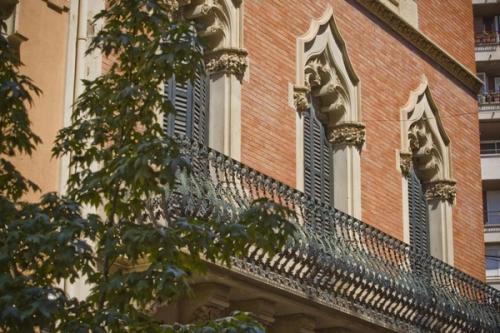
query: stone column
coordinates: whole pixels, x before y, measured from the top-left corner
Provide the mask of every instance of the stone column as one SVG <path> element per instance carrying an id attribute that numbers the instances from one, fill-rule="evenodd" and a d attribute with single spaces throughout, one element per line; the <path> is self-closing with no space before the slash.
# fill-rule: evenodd
<path id="1" fill-rule="evenodd" d="M 329 142 L 333 145 L 334 185 L 334 191 L 333 195 L 334 201 L 334 207 L 357 218 L 361 218 L 361 179 L 360 156 L 361 148 L 365 141 L 365 127 L 363 124 L 354 122 L 347 122 L 334 126 L 329 129 Z"/>
<path id="2" fill-rule="evenodd" d="M 449 264 L 453 264 L 453 241 L 452 210 L 452 206 L 455 200 L 456 194 L 456 182 L 452 180 L 439 180 L 425 183 L 424 182 L 425 194 L 428 204 L 429 222 L 430 248 L 431 255 L 444 261 Z"/>
<path id="3" fill-rule="evenodd" d="M 210 76 L 209 134 L 209 146 L 233 158 L 239 160 L 241 156 L 240 148 L 241 146 L 241 84 L 247 65 L 247 51 L 240 49 L 221 49 L 207 54 L 206 65 L 206 69 Z"/>

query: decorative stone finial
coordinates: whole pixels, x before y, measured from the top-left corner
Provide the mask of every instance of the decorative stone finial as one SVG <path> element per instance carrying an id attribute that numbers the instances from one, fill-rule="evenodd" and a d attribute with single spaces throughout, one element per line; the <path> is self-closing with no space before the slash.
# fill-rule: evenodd
<path id="1" fill-rule="evenodd" d="M 414 158 L 410 152 L 403 151 L 401 152 L 400 153 L 400 165 L 401 171 L 404 176 L 408 176 L 412 167 L 413 163 L 412 159 Z"/>
<path id="2" fill-rule="evenodd" d="M 217 51 L 209 53 L 207 57 L 206 66 L 207 72 L 212 73 L 225 72 L 223 73 L 235 75 L 238 79 L 242 79 L 244 74 L 247 67 L 247 51 L 240 49 L 222 49 Z"/>
<path id="3" fill-rule="evenodd" d="M 329 135 L 329 143 L 336 145 L 352 145 L 360 147 L 364 144 L 365 140 L 365 125 L 361 123 L 342 123 L 331 128 Z"/>
<path id="4" fill-rule="evenodd" d="M 309 108 L 309 104 L 308 97 L 309 90 L 307 87 L 301 86 L 294 86 L 293 91 L 293 96 L 294 104 L 296 111 L 300 113 L 304 113 Z"/>
<path id="5" fill-rule="evenodd" d="M 425 195 L 428 200 L 433 200 L 435 199 L 444 201 L 448 201 L 451 203 L 453 203 L 456 197 L 456 182 L 452 180 L 440 180 L 436 181 L 425 183 Z"/>

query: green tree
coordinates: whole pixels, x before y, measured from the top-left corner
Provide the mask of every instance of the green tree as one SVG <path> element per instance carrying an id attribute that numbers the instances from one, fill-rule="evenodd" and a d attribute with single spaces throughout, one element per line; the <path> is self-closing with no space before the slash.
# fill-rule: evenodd
<path id="1" fill-rule="evenodd" d="M 270 253 L 281 249 L 294 230 L 287 209 L 265 200 L 257 200 L 233 221 L 217 221 L 189 216 L 167 217 L 167 224 L 155 220 L 144 223 L 145 203 L 152 198 L 163 198 L 190 178 L 190 163 L 180 155 L 180 149 L 176 141 L 164 135 L 159 119 L 175 110 L 162 94 L 161 87 L 173 74 L 178 81 L 192 80 L 197 70 L 202 70 L 202 48 L 192 24 L 175 18 L 175 2 L 164 0 L 109 0 L 107 9 L 96 16 L 95 20 L 103 20 L 105 26 L 94 38 L 88 51 L 100 50 L 105 56 L 115 56 L 116 60 L 108 72 L 92 81 L 84 82 L 85 90 L 74 106 L 71 125 L 61 130 L 55 143 L 54 156 L 70 156 L 71 173 L 65 198 L 52 193 L 44 195 L 39 203 L 24 203 L 22 196 L 38 187 L 18 173 L 8 159 L 20 153 L 31 154 L 39 139 L 30 129 L 27 113 L 31 93 L 40 93 L 29 79 L 19 74 L 19 65 L 4 36 L 0 42 L 0 217 L 0 330 L 7 332 L 30 332 L 36 328 L 66 332 L 259 332 L 263 328 L 247 314 L 239 313 L 211 322 L 188 325 L 161 325 L 148 315 L 148 307 L 154 302 L 169 303 L 187 295 L 189 275 L 204 272 L 206 260 L 229 265 L 232 257 L 244 257 L 249 244 L 256 244 Z M 65 280 L 73 281 L 79 277 L 84 278 L 91 286 L 90 295 L 84 300 L 69 298 L 59 286 Z M 139 271 L 124 270 L 114 264 L 125 259 L 130 265 L 146 261 L 146 268 Z M 81 215 L 82 206 L 103 210 L 102 214 Z"/>

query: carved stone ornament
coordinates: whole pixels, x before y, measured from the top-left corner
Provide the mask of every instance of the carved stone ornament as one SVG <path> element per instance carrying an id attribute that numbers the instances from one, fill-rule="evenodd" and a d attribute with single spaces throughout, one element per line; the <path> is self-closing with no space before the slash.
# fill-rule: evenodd
<path id="1" fill-rule="evenodd" d="M 429 129 L 424 119 L 422 119 L 412 124 L 408 132 L 409 146 L 413 159 L 418 171 L 420 178 L 426 181 L 432 181 L 438 176 L 442 158 L 440 153 L 434 142 L 432 135 L 432 131 Z"/>
<path id="2" fill-rule="evenodd" d="M 361 123 L 343 123 L 336 126 L 331 129 L 329 135 L 329 142 L 334 145 L 351 145 L 360 147 L 364 144 L 365 140 L 365 125 Z"/>
<path id="3" fill-rule="evenodd" d="M 332 121 L 331 123 L 336 123 L 348 110 L 348 102 L 346 90 L 334 66 L 329 63 L 329 57 L 325 54 L 312 58 L 308 61 L 305 67 L 305 85 L 310 91 L 312 96 L 314 96 L 319 102 L 320 112 L 327 114 Z"/>
<path id="4" fill-rule="evenodd" d="M 294 86 L 293 91 L 293 96 L 294 104 L 296 111 L 300 113 L 304 113 L 309 107 L 309 102 L 308 98 L 309 90 L 307 87 L 298 86 Z"/>
<path id="5" fill-rule="evenodd" d="M 425 195 L 428 200 L 435 200 L 435 199 L 444 201 L 448 201 L 451 203 L 453 203 L 456 197 L 456 182 L 452 180 L 441 180 L 437 181 L 431 182 L 425 184 Z"/>
<path id="6" fill-rule="evenodd" d="M 193 322 L 198 323 L 203 323 L 212 320 L 220 318 L 226 315 L 227 313 L 226 308 L 217 306 L 212 304 L 207 304 L 209 305 L 204 305 L 199 307 L 193 312 L 192 316 Z"/>
<path id="7" fill-rule="evenodd" d="M 400 165 L 401 171 L 404 176 L 408 176 L 413 164 L 412 160 L 413 158 L 412 154 L 409 152 L 400 152 Z"/>
<path id="8" fill-rule="evenodd" d="M 429 57 L 475 93 L 478 93 L 482 86 L 482 82 L 472 72 L 442 49 L 426 36 L 407 22 L 381 2 L 372 0 L 355 0 L 360 4 L 377 17 L 384 22 L 397 33 L 418 49 Z"/>
<path id="9" fill-rule="evenodd" d="M 228 74 L 235 75 L 238 79 L 242 79 L 244 74 L 247 67 L 247 53 L 245 50 L 235 49 L 222 49 L 211 53 L 207 56 L 206 65 L 206 69 L 210 74 L 221 72 Z"/>

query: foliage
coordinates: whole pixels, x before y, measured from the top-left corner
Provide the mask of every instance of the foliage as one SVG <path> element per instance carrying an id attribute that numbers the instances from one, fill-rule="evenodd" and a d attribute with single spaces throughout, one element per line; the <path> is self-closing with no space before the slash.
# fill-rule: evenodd
<path id="1" fill-rule="evenodd" d="M 289 222 L 287 210 L 265 200 L 259 200 L 233 221 L 202 220 L 191 216 L 167 217 L 166 223 L 144 219 L 145 202 L 153 198 L 162 198 L 178 185 L 179 176 L 189 177 L 190 163 L 180 155 L 176 141 L 164 135 L 160 121 L 167 113 L 175 112 L 171 103 L 163 97 L 161 85 L 174 74 L 179 82 L 192 79 L 197 71 L 202 70 L 202 47 L 192 24 L 175 18 L 168 0 L 109 0 L 107 9 L 96 16 L 95 20 L 103 20 L 105 27 L 93 38 L 88 53 L 98 49 L 106 56 L 116 59 L 108 72 L 92 81 L 84 81 L 85 91 L 74 106 L 71 125 L 59 131 L 53 152 L 56 157 L 69 156 L 72 173 L 69 178 L 67 196 L 62 198 L 53 193 L 42 196 L 41 202 L 28 204 L 21 201 L 22 196 L 38 187 L 19 174 L 12 164 L 2 157 L 0 170 L 0 330 L 8 332 L 28 332 L 37 327 L 53 332 L 259 332 L 263 329 L 248 314 L 240 313 L 213 322 L 194 325 L 163 325 L 147 314 L 152 304 L 166 304 L 186 295 L 188 288 L 187 279 L 194 273 L 204 272 L 206 259 L 229 265 L 232 256 L 244 256 L 249 244 L 257 244 L 268 252 L 279 251 L 295 228 Z M 39 138 L 31 132 L 27 112 L 31 92 L 40 93 L 29 79 L 19 74 L 19 66 L 5 39 L 1 36 L 0 73 L 1 92 L 0 156 L 12 157 L 19 153 L 31 154 Z M 91 287 L 88 297 L 82 300 L 68 297 L 63 290 L 63 283 L 73 282 L 78 278 L 85 279 Z M 122 263 L 143 265 L 141 270 L 129 270 Z M 82 215 L 82 207 L 103 213 Z"/>

